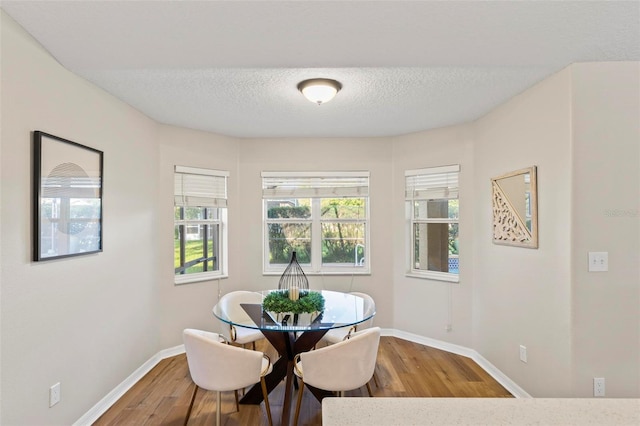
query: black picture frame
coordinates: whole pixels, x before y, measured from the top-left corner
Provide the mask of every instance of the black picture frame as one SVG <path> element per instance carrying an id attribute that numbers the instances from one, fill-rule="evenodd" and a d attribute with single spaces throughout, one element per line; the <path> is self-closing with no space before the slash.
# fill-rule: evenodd
<path id="1" fill-rule="evenodd" d="M 36 130 L 33 134 L 34 147 L 33 180 L 33 261 L 40 261 L 64 258 L 102 252 L 103 241 L 102 236 L 103 152 L 60 137 Z"/>

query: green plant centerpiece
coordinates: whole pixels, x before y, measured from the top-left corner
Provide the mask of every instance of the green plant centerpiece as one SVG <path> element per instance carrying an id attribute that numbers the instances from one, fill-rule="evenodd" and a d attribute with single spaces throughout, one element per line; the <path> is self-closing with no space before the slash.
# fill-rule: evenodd
<path id="1" fill-rule="evenodd" d="M 320 292 L 312 291 L 300 291 L 298 300 L 291 300 L 289 290 L 278 290 L 270 293 L 263 299 L 263 310 L 273 312 L 277 314 L 288 313 L 296 314 L 309 313 L 318 313 L 323 311 L 325 302 L 324 298 Z"/>

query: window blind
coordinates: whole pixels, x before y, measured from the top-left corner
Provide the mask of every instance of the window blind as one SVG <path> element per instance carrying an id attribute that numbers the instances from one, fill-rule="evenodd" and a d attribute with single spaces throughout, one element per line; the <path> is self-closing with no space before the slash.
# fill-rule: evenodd
<path id="1" fill-rule="evenodd" d="M 186 207 L 227 207 L 227 184 L 228 172 L 190 167 L 179 166 L 175 166 L 174 181 L 175 206 Z"/>
<path id="2" fill-rule="evenodd" d="M 405 197 L 406 201 L 417 200 L 442 199 L 458 199 L 459 183 L 458 179 L 460 169 L 460 165 L 452 165 L 439 167 L 405 171 Z"/>
<path id="3" fill-rule="evenodd" d="M 331 198 L 354 197 L 367 197 L 369 193 L 369 172 L 262 172 L 263 187 L 262 191 L 264 199 L 281 198 Z"/>

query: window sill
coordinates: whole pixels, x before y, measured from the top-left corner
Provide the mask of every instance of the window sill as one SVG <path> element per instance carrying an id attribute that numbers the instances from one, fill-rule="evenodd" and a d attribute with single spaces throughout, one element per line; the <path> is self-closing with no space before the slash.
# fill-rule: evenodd
<path id="1" fill-rule="evenodd" d="M 361 271 L 335 271 L 313 272 L 309 272 L 305 271 L 304 274 L 307 276 L 340 276 L 363 275 L 361 276 L 371 275 L 371 272 L 369 270 L 365 271 L 359 270 Z M 284 269 L 280 271 L 263 271 L 262 276 L 280 276 L 284 273 Z"/>
<path id="2" fill-rule="evenodd" d="M 414 278 L 430 280 L 452 282 L 459 283 L 460 279 L 458 274 L 454 274 L 435 272 L 428 272 L 422 273 L 408 272 L 404 275 L 410 278 Z"/>
<path id="3" fill-rule="evenodd" d="M 228 278 L 228 275 L 197 275 L 191 276 L 187 275 L 182 277 L 176 276 L 174 278 L 174 284 L 177 285 L 189 284 L 194 283 L 206 281 L 211 281 Z"/>

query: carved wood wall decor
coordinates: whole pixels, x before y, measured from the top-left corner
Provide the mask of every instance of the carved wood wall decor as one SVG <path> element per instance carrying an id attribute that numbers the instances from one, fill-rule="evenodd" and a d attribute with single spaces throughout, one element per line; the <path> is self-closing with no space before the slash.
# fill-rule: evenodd
<path id="1" fill-rule="evenodd" d="M 538 248 L 537 211 L 537 188 L 536 165 L 528 168 L 519 170 L 491 179 L 492 189 L 493 231 L 493 243 L 498 244 L 509 245 L 530 248 Z"/>

